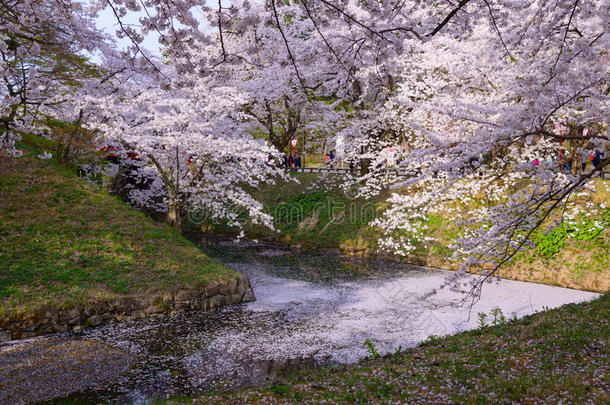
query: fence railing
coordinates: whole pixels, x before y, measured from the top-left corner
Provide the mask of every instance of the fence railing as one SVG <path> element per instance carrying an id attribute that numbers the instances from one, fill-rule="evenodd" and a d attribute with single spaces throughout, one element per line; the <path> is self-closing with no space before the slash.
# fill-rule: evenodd
<path id="1" fill-rule="evenodd" d="M 296 168 L 288 168 L 289 171 L 305 173 L 318 173 L 341 174 L 355 174 L 355 175 L 359 173 L 359 169 L 339 168 L 315 167 L 306 167 Z M 406 170 L 392 169 L 384 169 L 380 172 L 400 176 L 412 176 L 414 173 Z"/>
<path id="2" fill-rule="evenodd" d="M 293 172 L 308 173 L 318 173 L 341 174 L 358 174 L 358 169 L 340 168 L 314 167 L 306 167 L 296 168 L 288 168 L 288 170 Z M 394 169 L 384 169 L 380 172 L 400 176 L 413 176 L 416 174 L 414 172 L 406 170 Z M 610 171 L 606 171 L 602 173 L 602 178 L 610 180 Z"/>

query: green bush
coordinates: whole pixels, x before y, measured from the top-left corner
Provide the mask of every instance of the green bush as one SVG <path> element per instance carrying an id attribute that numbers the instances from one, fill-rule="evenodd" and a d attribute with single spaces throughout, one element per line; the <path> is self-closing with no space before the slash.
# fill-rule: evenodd
<path id="1" fill-rule="evenodd" d="M 548 258 L 552 257 L 561 250 L 565 243 L 566 238 L 571 238 L 583 241 L 591 241 L 601 238 L 603 233 L 604 229 L 610 226 L 610 209 L 606 209 L 603 213 L 601 219 L 596 219 L 588 218 L 578 223 L 573 224 L 569 223 L 562 223 L 547 233 L 538 233 L 535 238 L 537 252 L 541 255 Z"/>

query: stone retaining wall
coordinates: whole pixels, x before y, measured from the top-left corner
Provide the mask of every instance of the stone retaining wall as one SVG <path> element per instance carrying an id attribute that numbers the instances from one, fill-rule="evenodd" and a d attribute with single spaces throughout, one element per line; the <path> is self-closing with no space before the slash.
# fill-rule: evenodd
<path id="1" fill-rule="evenodd" d="M 135 296 L 128 296 L 100 301 L 92 301 L 85 304 L 68 308 L 47 308 L 29 312 L 21 311 L 9 311 L 0 314 L 0 342 L 71 330 L 77 331 L 83 328 L 98 326 L 104 324 L 177 313 L 192 310 L 202 310 L 221 306 L 254 301 L 255 297 L 248 277 L 242 274 L 238 278 L 221 281 L 213 281 L 203 288 L 195 289 L 184 289 L 166 292 L 157 292 Z"/>

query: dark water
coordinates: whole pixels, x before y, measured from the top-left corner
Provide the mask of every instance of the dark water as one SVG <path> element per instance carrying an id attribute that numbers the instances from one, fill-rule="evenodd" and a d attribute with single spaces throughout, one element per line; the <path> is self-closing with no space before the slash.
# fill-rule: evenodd
<path id="1" fill-rule="evenodd" d="M 369 355 L 362 342 L 370 338 L 382 354 L 411 346 L 431 335 L 440 335 L 476 327 L 476 316 L 469 320 L 467 311 L 457 305 L 461 297 L 446 290 L 425 301 L 420 298 L 423 293 L 442 284 L 447 272 L 381 261 L 355 259 L 335 254 L 300 250 L 270 245 L 218 240 L 202 241 L 191 235 L 205 253 L 250 276 L 257 302 L 206 311 L 114 324 L 86 330 L 81 333 L 60 335 L 65 339 L 85 339 L 113 344 L 125 349 L 133 359 L 130 370 L 106 386 L 97 387 L 62 398 L 59 402 L 88 403 L 147 403 L 154 399 L 176 396 L 197 396 L 213 390 L 227 390 L 272 379 L 279 373 L 303 368 L 354 362 Z M 593 294 L 527 283 L 506 281 L 497 286 L 489 286 L 490 292 L 472 310 L 486 312 L 499 305 L 505 314 L 524 315 L 543 306 L 554 307 L 564 303 L 593 298 Z"/>
<path id="2" fill-rule="evenodd" d="M 265 267 L 269 274 L 279 277 L 312 282 L 330 284 L 342 281 L 381 279 L 400 275 L 410 271 L 422 271 L 422 267 L 388 261 L 347 256 L 331 252 L 294 248 L 295 247 L 252 242 L 245 240 L 238 242 L 226 239 L 204 238 L 196 234 L 186 234 L 187 238 L 193 241 L 209 256 L 217 258 L 229 266 L 237 264 L 248 264 Z"/>

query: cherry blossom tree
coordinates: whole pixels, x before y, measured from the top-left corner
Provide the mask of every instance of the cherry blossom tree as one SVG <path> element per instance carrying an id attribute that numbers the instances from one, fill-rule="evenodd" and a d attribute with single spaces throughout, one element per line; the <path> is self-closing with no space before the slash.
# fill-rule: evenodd
<path id="1" fill-rule="evenodd" d="M 8 0 L 0 2 L 0 75 L 2 79 L 1 96 L 1 111 L 0 148 L 17 155 L 21 152 L 14 146 L 22 131 L 32 131 L 33 126 L 38 126 L 42 114 L 53 114 L 53 108 L 62 103 L 60 95 L 64 95 L 80 85 L 82 79 L 101 76 L 100 69 L 89 62 L 83 51 L 91 53 L 95 51 L 108 49 L 107 39 L 97 30 L 88 9 L 78 2 L 67 0 L 40 1 L 36 0 Z"/>
<path id="2" fill-rule="evenodd" d="M 213 77 L 192 79 L 191 86 L 164 89 L 148 77 L 117 75 L 115 86 L 121 90 L 111 91 L 104 97 L 85 97 L 79 108 L 90 113 L 87 118 L 88 125 L 100 133 L 107 142 L 123 145 L 123 154 L 137 155 L 137 159 L 123 159 L 129 163 L 130 175 L 149 185 L 144 189 L 135 188 L 130 191 L 130 200 L 136 205 L 168 212 L 168 221 L 178 229 L 189 210 L 210 219 L 226 219 L 231 226 L 238 226 L 244 221 L 237 206 L 246 210 L 247 218 L 255 223 L 259 222 L 273 228 L 272 218 L 263 211 L 263 206 L 252 198 L 248 190 L 256 187 L 262 181 L 272 181 L 277 176 L 284 176 L 283 172 L 266 164 L 268 155 L 276 152 L 271 149 L 260 145 L 247 133 L 243 114 L 239 112 L 244 99 L 235 88 L 219 85 Z"/>
<path id="3" fill-rule="evenodd" d="M 216 58 L 224 58 L 223 52 L 229 55 L 246 55 L 239 58 L 226 55 L 228 61 L 214 67 L 216 73 L 225 77 L 225 83 L 230 83 L 248 96 L 241 109 L 250 119 L 252 133 L 263 134 L 278 151 L 285 151 L 291 139 L 306 130 L 322 130 L 332 126 L 331 119 L 338 120 L 338 115 L 334 113 L 333 104 L 327 100 L 328 94 L 322 85 L 325 73 L 314 65 L 318 62 L 310 57 L 314 41 L 303 41 L 300 37 L 306 29 L 295 23 L 288 23 L 282 31 L 264 21 L 274 20 L 273 12 L 265 8 L 264 4 L 253 4 L 251 8 L 252 18 L 247 20 L 249 24 L 239 24 L 223 34 L 222 51 L 219 55 L 216 44 L 209 47 L 206 56 L 216 54 Z M 284 40 L 295 46 L 287 49 Z M 301 67 L 296 71 L 291 60 Z M 200 54 L 196 58 L 201 61 L 204 57 Z"/>
<path id="4" fill-rule="evenodd" d="M 383 246 L 400 253 L 408 252 L 412 242 L 392 237 L 400 229 L 414 236 L 422 233 L 416 222 L 449 198 L 462 201 L 475 192 L 488 191 L 490 204 L 473 213 L 468 231 L 457 242 L 456 251 L 463 259 L 463 267 L 449 283 L 458 288 L 465 270 L 484 265 L 488 271 L 468 287 L 475 298 L 484 282 L 530 242 L 533 232 L 548 225 L 566 199 L 583 188 L 610 163 L 607 154 L 594 169 L 583 173 L 559 171 L 567 159 L 541 159 L 557 150 L 557 141 L 570 142 L 572 164 L 583 149 L 608 151 L 608 62 L 610 9 L 605 1 L 559 0 L 461 0 L 443 2 L 424 0 L 373 2 L 320 0 L 208 3 L 197 0 L 91 0 L 86 7 L 75 1 L 59 0 L 45 2 L 25 1 L 16 18 L 6 7 L 2 28 L 5 58 L 2 73 L 6 85 L 3 121 L 9 123 L 2 135 L 2 147 L 11 149 L 15 139 L 8 129 L 29 115 L 13 113 L 25 103 L 11 87 L 20 80 L 34 90 L 36 68 L 11 67 L 11 61 L 23 58 L 10 48 L 13 34 L 35 55 L 40 55 L 28 27 L 58 26 L 67 49 L 74 45 L 105 50 L 104 77 L 83 90 L 85 103 L 75 103 L 76 112 L 86 108 L 90 126 L 146 156 L 142 170 L 157 170 L 159 189 L 169 193 L 169 206 L 177 223 L 185 201 L 239 201 L 249 206 L 251 215 L 267 221 L 240 183 L 253 185 L 274 172 L 256 162 L 270 150 L 251 148 L 251 130 L 262 129 L 278 149 L 302 126 L 333 127 L 356 158 L 365 160 L 372 169 L 358 179 L 365 194 L 385 187 L 410 188 L 409 194 L 397 193 L 385 218 L 376 223 L 389 232 Z M 128 38 L 132 45 L 119 57 L 111 56 L 108 40 L 91 30 L 89 18 L 102 8 L 109 8 L 117 21 L 117 35 Z M 389 178 L 382 168 L 388 161 L 388 148 L 399 142 L 403 146 L 392 160 L 414 174 L 409 179 Z M 145 34 L 156 31 L 166 52 L 157 60 L 140 47 Z M 139 27 L 124 23 L 126 14 L 136 12 L 142 14 Z M 203 160 L 187 167 L 180 158 L 181 151 Z M 224 151 L 231 151 L 239 163 L 231 161 Z M 515 184 L 526 179 L 529 186 L 518 188 Z M 234 168 L 245 164 L 247 176 Z M 558 132 L 557 124 L 570 128 Z M 278 132 L 278 122 L 286 127 Z"/>
<path id="5" fill-rule="evenodd" d="M 572 195 L 583 188 L 608 165 L 608 24 L 608 7 L 601 2 L 463 2 L 471 18 L 477 14 L 480 18 L 476 24 L 460 33 L 454 30 L 414 46 L 414 52 L 403 56 L 401 77 L 397 80 L 399 88 L 388 106 L 389 115 L 398 104 L 409 112 L 401 121 L 404 126 L 413 130 L 411 143 L 420 145 L 405 158 L 405 164 L 418 167 L 420 175 L 394 187 L 417 186 L 415 191 L 393 195 L 391 200 L 396 204 L 378 224 L 386 229 L 389 236 L 384 241 L 386 247 L 404 254 L 413 249 L 412 239 L 396 239 L 390 235 L 401 228 L 415 239 L 421 238 L 421 220 L 428 213 L 448 209 L 447 202 L 471 198 L 479 192 L 489 192 L 494 205 L 470 213 L 466 224 L 480 223 L 467 231 L 457 242 L 456 254 L 464 258 L 461 272 L 455 274 L 448 284 L 463 289 L 464 270 L 483 265 L 486 270 L 482 277 L 471 279 L 468 287 L 472 297 L 477 297 L 484 282 L 519 251 L 527 247 L 534 231 L 554 225 L 562 218 L 554 216 Z M 559 141 L 572 143 L 572 156 L 580 157 L 582 148 L 606 151 L 606 156 L 595 169 L 582 173 L 567 173 L 560 170 L 568 161 L 558 159 Z M 568 122 L 570 130 L 556 131 L 556 125 Z M 530 184 L 525 188 L 515 188 L 516 183 L 525 180 Z M 485 159 L 485 170 L 480 170 Z M 535 159 L 543 163 L 532 164 Z"/>

